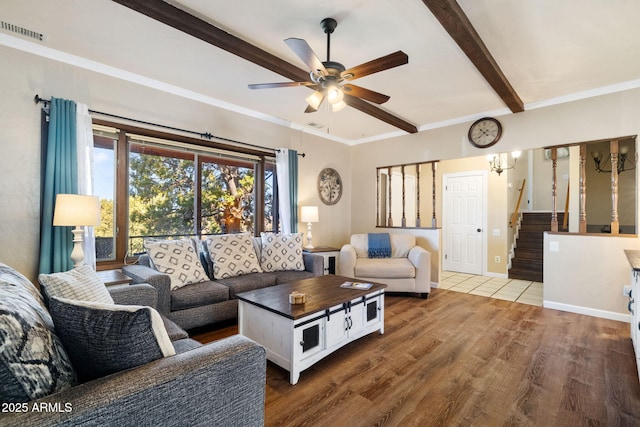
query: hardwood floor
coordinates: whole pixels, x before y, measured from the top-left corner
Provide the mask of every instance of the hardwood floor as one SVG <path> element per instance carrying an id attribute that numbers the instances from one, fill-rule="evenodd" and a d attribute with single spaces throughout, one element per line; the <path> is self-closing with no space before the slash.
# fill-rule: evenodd
<path id="1" fill-rule="evenodd" d="M 267 366 L 266 404 L 265 409 L 266 426 L 459 426 L 640 426 L 640 384 L 637 376 L 628 324 L 528 305 L 439 289 L 434 289 L 427 300 L 400 296 L 385 296 L 385 335 L 373 334 L 347 345 L 303 372 L 297 385 L 288 384 L 288 372 L 269 362 Z M 213 331 L 198 331 L 194 338 L 206 342 L 237 333 L 237 325 L 228 325 Z"/>

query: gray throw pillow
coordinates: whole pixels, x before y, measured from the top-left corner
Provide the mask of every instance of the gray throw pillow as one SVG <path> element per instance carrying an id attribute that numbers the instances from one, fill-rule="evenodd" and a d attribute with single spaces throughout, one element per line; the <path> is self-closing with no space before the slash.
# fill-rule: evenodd
<path id="1" fill-rule="evenodd" d="M 157 311 L 150 307 L 95 303 L 52 297 L 50 301 L 50 311 L 58 334 L 67 351 L 80 382 L 84 382 L 147 363 L 160 358 L 174 355 L 175 351 L 165 328 L 161 317 Z"/>
<path id="2" fill-rule="evenodd" d="M 54 332 L 52 319 L 44 307 L 38 292 L 28 279 L 7 265 L 0 263 L 0 402 L 7 403 L 28 402 L 72 387 L 76 382 L 76 376 L 68 356 L 60 340 Z"/>

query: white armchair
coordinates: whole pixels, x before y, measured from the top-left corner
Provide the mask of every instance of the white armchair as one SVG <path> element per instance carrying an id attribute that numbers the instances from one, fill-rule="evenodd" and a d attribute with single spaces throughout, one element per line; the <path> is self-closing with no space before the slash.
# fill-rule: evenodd
<path id="1" fill-rule="evenodd" d="M 419 246 L 416 246 L 415 237 L 407 234 L 390 234 L 391 252 L 391 258 L 368 258 L 368 234 L 355 234 L 351 236 L 350 243 L 343 246 L 340 251 L 339 274 L 343 276 L 355 278 L 362 281 L 370 281 L 387 284 L 386 292 L 399 292 L 416 293 L 427 299 L 431 286 L 431 275 L 430 252 Z"/>

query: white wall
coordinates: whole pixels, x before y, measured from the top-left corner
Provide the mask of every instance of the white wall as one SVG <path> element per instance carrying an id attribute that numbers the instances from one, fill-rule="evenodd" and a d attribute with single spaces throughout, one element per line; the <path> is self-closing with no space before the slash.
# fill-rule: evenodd
<path id="1" fill-rule="evenodd" d="M 619 237 L 588 235 L 577 235 L 545 233 L 544 242 L 544 278 L 543 303 L 545 307 L 629 322 L 629 314 L 627 308 L 628 298 L 623 295 L 623 286 L 631 284 L 631 268 L 624 253 L 625 249 L 640 249 L 640 241 L 634 237 Z M 552 244 L 556 247 L 557 251 L 552 250 Z"/>

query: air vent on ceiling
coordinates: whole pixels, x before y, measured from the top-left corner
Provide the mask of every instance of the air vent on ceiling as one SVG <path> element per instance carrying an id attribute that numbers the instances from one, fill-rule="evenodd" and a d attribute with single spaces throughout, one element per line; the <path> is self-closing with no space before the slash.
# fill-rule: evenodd
<path id="1" fill-rule="evenodd" d="M 12 33 L 34 40 L 42 42 L 46 41 L 45 40 L 45 35 L 39 32 L 31 30 L 27 28 L 4 21 L 0 21 L 0 28 L 4 31 Z"/>
<path id="2" fill-rule="evenodd" d="M 306 125 L 317 129 L 321 129 L 325 126 L 314 122 L 310 122 Z"/>

